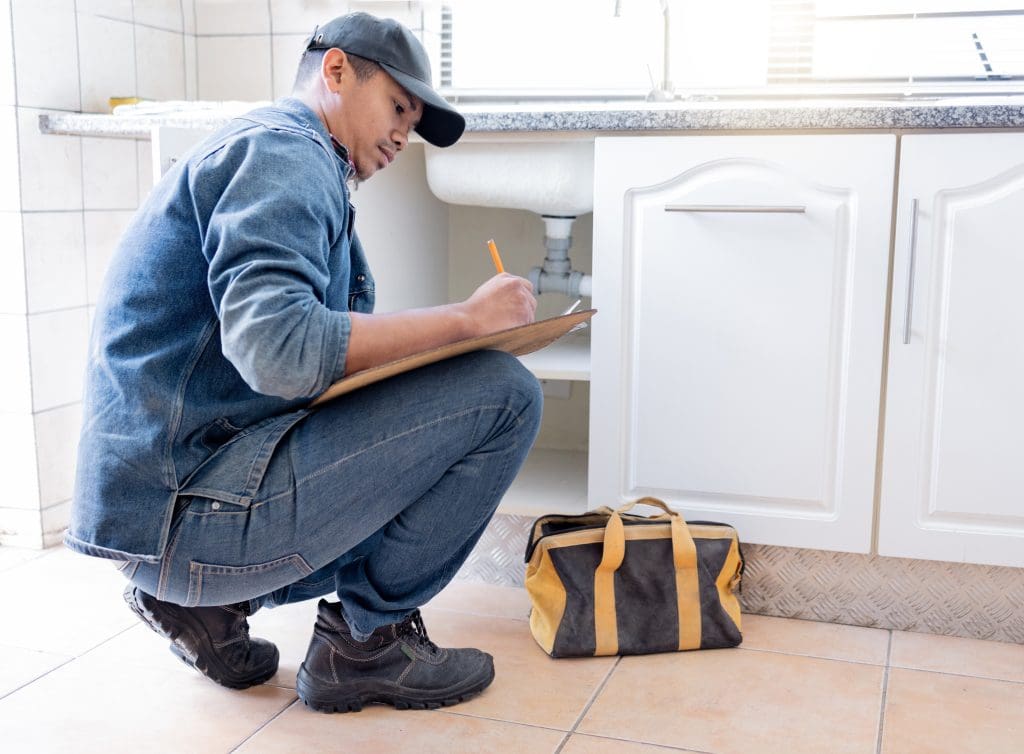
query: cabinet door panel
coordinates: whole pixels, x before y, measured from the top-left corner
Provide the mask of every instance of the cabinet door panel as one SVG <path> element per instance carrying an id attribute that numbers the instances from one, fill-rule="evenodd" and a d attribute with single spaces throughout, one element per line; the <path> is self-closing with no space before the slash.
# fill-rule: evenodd
<path id="1" fill-rule="evenodd" d="M 767 543 L 867 551 L 870 539 L 894 137 L 769 137 L 618 139 L 598 146 L 598 193 L 595 197 L 595 329 L 592 347 L 591 503 L 607 503 L 609 489 L 623 500 L 654 493 L 691 515 L 734 522 L 747 540 Z"/>
<path id="2" fill-rule="evenodd" d="M 1024 219 L 1024 134 L 907 136 L 903 138 L 893 309 L 900 319 L 891 336 L 879 546 L 882 554 L 1007 565 L 1024 566 L 1024 435 L 1024 306 L 1021 302 L 1024 261 L 1021 240 Z M 915 198 L 917 234 L 913 240 Z M 913 248 L 913 277 L 910 270 L 912 240 Z"/>

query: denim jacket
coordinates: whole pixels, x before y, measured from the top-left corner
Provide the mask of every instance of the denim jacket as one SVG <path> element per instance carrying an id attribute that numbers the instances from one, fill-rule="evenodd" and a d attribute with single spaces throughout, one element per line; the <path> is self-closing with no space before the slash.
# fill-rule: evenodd
<path id="1" fill-rule="evenodd" d="M 101 557 L 158 561 L 164 552 L 178 496 L 200 493 L 247 505 L 258 488 L 275 445 L 308 412 L 303 407 L 344 373 L 350 325 L 349 311 L 371 312 L 375 286 L 353 226 L 354 214 L 346 184 L 352 167 L 317 115 L 299 100 L 286 99 L 235 119 L 176 164 L 155 187 L 126 230 L 107 273 L 90 340 L 74 500 L 66 544 L 77 551 Z M 227 488 L 204 489 L 204 464 L 228 443 L 251 462 L 240 465 Z"/>

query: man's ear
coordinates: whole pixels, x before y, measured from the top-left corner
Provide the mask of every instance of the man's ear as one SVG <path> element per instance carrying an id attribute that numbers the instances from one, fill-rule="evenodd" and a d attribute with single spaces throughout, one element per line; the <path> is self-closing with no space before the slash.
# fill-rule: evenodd
<path id="1" fill-rule="evenodd" d="M 337 48 L 332 48 L 327 51 L 322 59 L 321 77 L 328 91 L 335 94 L 340 93 L 341 82 L 344 75 L 348 75 L 350 67 L 345 52 Z"/>

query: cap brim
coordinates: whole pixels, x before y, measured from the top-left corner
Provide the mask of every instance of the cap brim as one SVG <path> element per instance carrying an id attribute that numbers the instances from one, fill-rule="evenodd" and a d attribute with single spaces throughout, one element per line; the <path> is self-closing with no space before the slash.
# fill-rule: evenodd
<path id="1" fill-rule="evenodd" d="M 424 111 L 415 130 L 428 142 L 439 147 L 447 147 L 457 142 L 465 130 L 465 119 L 452 106 L 423 81 L 400 71 L 385 63 L 379 63 L 403 88 L 420 99 L 424 106 Z"/>

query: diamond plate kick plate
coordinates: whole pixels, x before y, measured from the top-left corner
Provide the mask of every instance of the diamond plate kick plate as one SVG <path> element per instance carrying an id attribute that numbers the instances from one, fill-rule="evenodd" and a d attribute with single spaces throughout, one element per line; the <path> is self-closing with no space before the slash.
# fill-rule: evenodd
<path id="1" fill-rule="evenodd" d="M 1024 569 L 906 559 L 762 545 L 743 544 L 746 565 L 741 602 L 747 613 L 1018 643 L 1024 643 Z M 456 578 L 507 586 L 523 587 L 525 568 L 523 560 L 527 539 L 534 517 L 500 514 L 494 517 Z"/>

